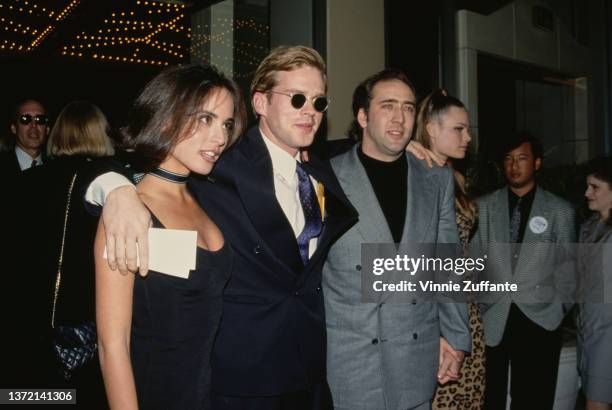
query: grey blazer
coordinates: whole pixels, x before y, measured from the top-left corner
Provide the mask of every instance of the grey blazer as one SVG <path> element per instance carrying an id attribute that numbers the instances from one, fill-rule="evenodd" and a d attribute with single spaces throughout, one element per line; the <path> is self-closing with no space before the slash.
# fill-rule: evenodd
<path id="1" fill-rule="evenodd" d="M 357 155 L 358 145 L 348 152 L 333 159 L 331 164 L 346 195 L 359 213 L 359 222 L 348 231 L 332 246 L 323 270 L 323 282 L 327 329 L 327 374 L 336 410 L 406 410 L 431 400 L 434 394 L 439 357 L 439 338 L 441 334 L 457 349 L 471 351 L 466 304 L 423 304 L 361 303 L 361 243 L 393 243 L 391 232 L 366 173 Z M 454 206 L 454 185 L 450 168 L 429 168 L 411 155 L 407 155 L 408 169 L 408 189 L 406 219 L 402 242 L 406 240 L 424 243 L 454 243 L 458 242 Z"/>
<path id="2" fill-rule="evenodd" d="M 575 287 L 575 269 L 561 270 L 554 260 L 559 244 L 567 244 L 575 242 L 576 236 L 574 220 L 575 214 L 572 206 L 561 198 L 539 187 L 536 191 L 520 251 L 513 253 L 509 244 L 509 226 L 508 189 L 504 187 L 477 200 L 479 212 L 478 229 L 474 236 L 472 249 L 477 249 L 488 256 L 486 274 L 486 279 L 495 282 L 505 282 L 516 283 L 518 290 L 514 292 L 497 292 L 480 305 L 484 327 L 486 345 L 495 346 L 501 342 L 508 316 L 511 303 L 515 303 L 530 320 L 548 330 L 556 330 L 566 312 L 571 308 L 571 304 L 563 304 L 560 295 L 570 295 Z M 511 267 L 511 258 L 517 259 L 514 274 Z"/>

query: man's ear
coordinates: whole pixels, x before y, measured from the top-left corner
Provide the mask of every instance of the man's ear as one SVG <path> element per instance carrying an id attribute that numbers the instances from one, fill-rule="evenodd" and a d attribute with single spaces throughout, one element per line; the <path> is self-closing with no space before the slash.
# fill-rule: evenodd
<path id="1" fill-rule="evenodd" d="M 368 120 L 368 117 L 366 112 L 364 108 L 360 108 L 357 115 L 357 121 L 361 127 L 362 128 L 366 128 Z"/>
<path id="2" fill-rule="evenodd" d="M 12 134 L 16 135 L 17 132 L 15 124 L 11 124 L 10 129 Z"/>
<path id="3" fill-rule="evenodd" d="M 252 98 L 252 104 L 254 109 L 258 116 L 266 116 L 267 111 L 267 107 L 269 103 L 268 98 L 266 94 L 261 92 L 255 92 Z"/>
<path id="4" fill-rule="evenodd" d="M 534 165 L 535 169 L 535 171 L 539 171 L 539 170 L 541 166 L 542 159 L 540 158 L 536 158 L 535 161 Z"/>

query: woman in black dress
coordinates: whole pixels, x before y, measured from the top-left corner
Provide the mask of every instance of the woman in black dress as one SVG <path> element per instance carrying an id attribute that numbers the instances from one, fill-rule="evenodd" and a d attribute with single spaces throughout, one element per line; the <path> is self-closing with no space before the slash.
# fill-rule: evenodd
<path id="1" fill-rule="evenodd" d="M 152 271 L 146 277 L 124 276 L 111 271 L 103 257 L 105 238 L 103 224 L 99 225 L 95 248 L 96 266 L 96 303 L 100 358 L 110 408 L 133 409 L 209 409 L 210 359 L 215 334 L 221 317 L 222 291 L 229 277 L 233 253 L 219 229 L 193 198 L 186 184 L 189 174 L 207 175 L 221 153 L 241 131 L 244 118 L 244 110 L 237 85 L 213 68 L 197 65 L 167 69 L 151 81 L 136 100 L 125 132 L 128 146 L 134 150 L 136 167 L 146 172 L 136 187 L 139 196 L 152 213 L 155 227 L 197 231 L 196 267 L 186 279 Z"/>

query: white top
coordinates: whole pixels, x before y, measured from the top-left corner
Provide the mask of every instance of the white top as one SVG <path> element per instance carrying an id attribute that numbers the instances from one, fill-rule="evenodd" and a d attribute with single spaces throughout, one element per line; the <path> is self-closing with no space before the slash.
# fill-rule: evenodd
<path id="1" fill-rule="evenodd" d="M 20 168 L 23 171 L 30 168 L 33 160 L 37 160 L 37 165 L 42 165 L 43 161 L 40 153 L 36 158 L 32 158 L 31 156 L 18 146 L 15 146 L 15 151 Z"/>
<path id="2" fill-rule="evenodd" d="M 296 171 L 296 162 L 300 162 L 299 153 L 294 157 L 282 149 L 267 138 L 264 133 L 260 130 L 262 136 L 271 158 L 274 176 L 275 196 L 294 232 L 296 239 L 303 230 L 305 223 L 304 213 L 300 202 L 298 186 L 298 177 Z M 309 258 L 315 252 L 318 240 L 313 237 L 309 242 Z M 317 186 L 317 182 L 312 176 L 310 178 L 314 188 Z"/>

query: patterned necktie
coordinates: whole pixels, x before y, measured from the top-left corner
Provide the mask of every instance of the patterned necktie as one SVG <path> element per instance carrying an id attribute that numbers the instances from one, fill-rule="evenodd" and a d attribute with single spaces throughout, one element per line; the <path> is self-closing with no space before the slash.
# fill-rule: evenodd
<path id="1" fill-rule="evenodd" d="M 521 214 L 520 209 L 522 198 L 519 198 L 513 210 L 512 216 L 510 222 L 510 243 L 518 243 L 519 239 L 521 220 Z"/>
<path id="2" fill-rule="evenodd" d="M 298 178 L 298 187 L 300 202 L 303 210 L 305 223 L 302 231 L 297 238 L 300 255 L 305 266 L 309 259 L 309 243 L 311 239 L 317 237 L 321 234 L 322 228 L 321 212 L 313 185 L 308 175 L 302 167 L 302 163 L 296 162 L 296 171 Z"/>

